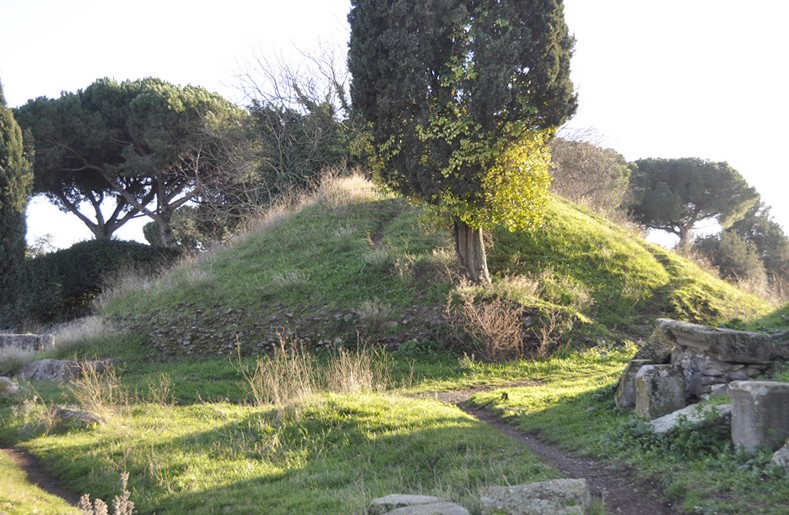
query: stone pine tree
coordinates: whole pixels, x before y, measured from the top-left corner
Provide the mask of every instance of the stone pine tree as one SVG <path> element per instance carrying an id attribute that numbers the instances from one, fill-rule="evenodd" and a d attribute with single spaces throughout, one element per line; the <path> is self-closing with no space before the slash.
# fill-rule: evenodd
<path id="1" fill-rule="evenodd" d="M 10 306 L 14 301 L 23 275 L 25 252 L 26 218 L 26 207 L 32 186 L 33 176 L 32 167 L 25 154 L 22 131 L 16 121 L 10 108 L 8 108 L 0 84 L 0 309 Z"/>
<path id="2" fill-rule="evenodd" d="M 511 229 L 528 228 L 538 221 L 548 201 L 550 156 L 546 145 L 557 127 L 575 113 L 577 102 L 570 79 L 570 60 L 574 41 L 565 25 L 562 0 L 353 0 L 349 20 L 351 28 L 349 67 L 353 78 L 351 93 L 354 112 L 367 122 L 371 139 L 373 170 L 385 184 L 410 198 L 427 202 L 452 217 L 459 268 L 472 282 L 490 281 L 481 229 L 503 224 Z"/>
<path id="3" fill-rule="evenodd" d="M 715 219 L 724 228 L 743 218 L 748 211 L 759 199 L 758 193 L 748 185 L 739 172 L 724 162 L 712 162 L 697 158 L 666 159 L 650 158 L 635 161 L 634 171 L 631 176 L 631 186 L 634 195 L 633 214 L 638 221 L 649 228 L 667 231 L 679 237 L 678 247 L 685 248 L 690 244 L 694 225 L 705 220 Z"/>

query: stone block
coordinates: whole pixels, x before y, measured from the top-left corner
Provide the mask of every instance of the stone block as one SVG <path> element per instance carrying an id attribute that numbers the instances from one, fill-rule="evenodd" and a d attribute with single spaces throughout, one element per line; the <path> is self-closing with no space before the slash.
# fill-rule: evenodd
<path id="1" fill-rule="evenodd" d="M 636 391 L 636 375 L 639 369 L 644 366 L 653 363 L 647 359 L 634 359 L 629 362 L 620 378 L 615 395 L 615 404 L 618 409 L 631 409 L 635 407 Z"/>
<path id="2" fill-rule="evenodd" d="M 470 515 L 470 512 L 465 508 L 457 504 L 444 501 L 434 503 L 414 505 L 400 508 L 387 512 L 387 515 Z"/>
<path id="3" fill-rule="evenodd" d="M 480 490 L 480 498 L 482 505 L 482 514 L 487 515 L 499 513 L 505 513 L 509 515 L 557 515 L 584 514 L 588 513 L 591 505 L 591 496 L 586 479 L 559 479 L 555 480 L 503 487 L 488 487 Z"/>
<path id="4" fill-rule="evenodd" d="M 734 381 L 729 384 L 729 393 L 732 403 L 732 423 L 731 432 L 734 445 L 752 451 L 762 446 L 774 451 L 782 447 L 789 436 L 789 383 L 768 381 Z"/>
<path id="5" fill-rule="evenodd" d="M 681 370 L 671 365 L 645 365 L 636 373 L 636 393 L 635 410 L 637 414 L 646 417 L 651 420 L 673 412 L 685 407 L 685 379 Z"/>
<path id="6" fill-rule="evenodd" d="M 695 426 L 699 425 L 708 420 L 712 419 L 714 423 L 725 424 L 730 423 L 731 413 L 732 409 L 730 404 L 720 405 L 710 405 L 694 404 L 650 421 L 655 433 L 659 435 L 668 433 L 674 430 L 683 420 L 688 424 Z"/>
<path id="7" fill-rule="evenodd" d="M 20 392 L 20 388 L 16 382 L 7 377 L 0 377 L 0 398 L 6 397 L 10 397 L 19 393 Z"/>
<path id="8" fill-rule="evenodd" d="M 431 504 L 441 502 L 441 499 L 432 496 L 405 494 L 391 494 L 384 497 L 373 499 L 368 506 L 367 513 L 371 515 L 381 515 L 399 508 L 415 506 L 423 504 Z"/>

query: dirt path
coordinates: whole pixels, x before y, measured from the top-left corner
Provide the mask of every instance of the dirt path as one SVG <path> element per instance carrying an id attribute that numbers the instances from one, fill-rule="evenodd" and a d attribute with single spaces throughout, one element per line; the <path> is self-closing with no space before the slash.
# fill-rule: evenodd
<path id="1" fill-rule="evenodd" d="M 32 484 L 36 485 L 43 490 L 53 495 L 60 497 L 73 506 L 78 506 L 80 496 L 65 488 L 63 484 L 53 479 L 46 471 L 39 460 L 35 457 L 21 449 L 15 448 L 0 447 L 0 451 L 6 455 L 22 470 L 26 473 L 28 481 Z"/>
<path id="2" fill-rule="evenodd" d="M 525 432 L 507 423 L 487 410 L 470 408 L 466 404 L 472 394 L 481 389 L 435 393 L 430 395 L 444 402 L 454 404 L 470 415 L 529 447 L 533 453 L 554 466 L 567 478 L 586 478 L 593 496 L 604 499 L 606 513 L 613 514 L 640 515 L 644 514 L 657 515 L 682 513 L 673 507 L 671 503 L 662 500 L 662 488 L 658 481 L 637 478 L 634 471 L 626 467 L 615 467 L 590 458 L 578 456 L 542 441 L 536 433 Z"/>

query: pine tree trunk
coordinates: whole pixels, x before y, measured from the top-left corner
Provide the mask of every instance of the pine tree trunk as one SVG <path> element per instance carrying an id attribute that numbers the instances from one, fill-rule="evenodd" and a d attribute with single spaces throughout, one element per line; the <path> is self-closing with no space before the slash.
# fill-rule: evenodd
<path id="1" fill-rule="evenodd" d="M 457 257 L 460 273 L 474 283 L 490 283 L 491 280 L 487 265 L 487 261 L 482 233 L 482 229 L 475 229 L 469 226 L 460 220 L 456 220 L 454 230 Z"/>

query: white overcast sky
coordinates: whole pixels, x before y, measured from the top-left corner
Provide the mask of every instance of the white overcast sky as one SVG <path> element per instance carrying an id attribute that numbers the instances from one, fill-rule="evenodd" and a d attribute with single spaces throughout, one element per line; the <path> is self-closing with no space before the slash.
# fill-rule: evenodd
<path id="1" fill-rule="evenodd" d="M 789 230 L 787 159 L 783 152 L 789 117 L 789 80 L 786 66 L 789 43 L 789 2 L 772 0 L 565 0 L 566 21 L 577 39 L 572 74 L 581 105 L 570 126 L 596 129 L 604 145 L 618 150 L 630 160 L 646 157 L 696 157 L 728 162 L 738 170 L 772 208 L 774 219 Z M 268 55 L 300 49 L 313 50 L 320 44 L 346 49 L 348 33 L 346 18 L 350 0 L 140 0 L 131 3 L 106 0 L 0 0 L 0 77 L 8 104 L 14 107 L 38 96 L 56 97 L 63 91 L 76 91 L 104 76 L 122 80 L 154 76 L 176 83 L 200 85 L 240 102 L 237 76 L 257 54 Z M 60 247 L 91 236 L 81 222 L 38 201 L 29 209 L 28 242 L 48 232 Z M 140 224 L 119 232 L 120 237 L 142 239 Z"/>

